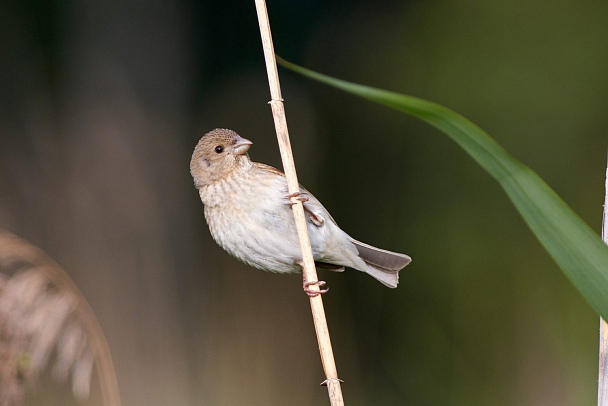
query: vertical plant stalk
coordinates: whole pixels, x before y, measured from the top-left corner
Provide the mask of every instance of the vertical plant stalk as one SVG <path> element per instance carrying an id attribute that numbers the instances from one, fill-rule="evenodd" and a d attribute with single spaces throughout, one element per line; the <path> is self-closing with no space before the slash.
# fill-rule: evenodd
<path id="1" fill-rule="evenodd" d="M 602 318 L 600 318 L 600 337 L 599 360 L 598 394 L 598 406 L 608 406 L 608 323 Z M 608 244 L 608 168 L 607 166 L 605 189 L 605 199 L 603 215 L 602 230 L 602 238 L 605 243 Z"/>
<path id="2" fill-rule="evenodd" d="M 304 281 L 318 281 L 313 255 L 309 239 L 305 215 L 302 202 L 295 196 L 300 190 L 292 153 L 279 81 L 276 61 L 265 0 L 255 0 L 271 95 L 271 105 L 283 167 L 287 180 L 289 194 L 294 197 L 290 197 L 302 254 L 302 271 Z M 326 379 L 323 384 L 327 385 L 331 406 L 340 406 L 344 404 L 332 348 L 321 295 L 320 294 L 309 298 L 321 357 Z M 319 291 L 318 285 L 311 285 L 311 290 Z"/>

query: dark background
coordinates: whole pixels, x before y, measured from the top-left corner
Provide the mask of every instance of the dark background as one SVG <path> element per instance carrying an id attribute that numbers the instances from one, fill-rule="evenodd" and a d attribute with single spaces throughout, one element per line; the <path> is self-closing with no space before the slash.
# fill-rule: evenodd
<path id="1" fill-rule="evenodd" d="M 299 277 L 263 273 L 238 263 L 213 243 L 203 217 L 203 209 L 189 173 L 190 154 L 201 134 L 215 127 L 229 127 L 255 142 L 250 157 L 280 167 L 254 1 L 146 1 L 126 0 L 58 1 L 4 1 L 0 6 L 0 226 L 41 247 L 70 273 L 96 311 L 112 349 L 125 405 L 301 405 L 328 404 L 309 308 Z M 331 288 L 325 304 L 346 405 L 593 405 L 596 397 L 598 317 L 570 285 L 527 228 L 497 184 L 447 138 L 423 123 L 280 70 L 289 127 L 300 181 L 321 200 L 348 234 L 367 243 L 412 255 L 413 263 L 402 272 L 400 288 L 391 291 L 362 273 L 321 274 Z M 606 156 L 608 84 L 608 3 L 603 0 L 278 1 L 267 4 L 277 53 L 292 61 L 333 76 L 430 99 L 462 113 L 494 136 L 508 151 L 540 174 L 596 231 L 600 229 Z M 31 404 L 65 405 L 68 387 L 43 380 L 30 391 Z M 89 404 L 100 400 L 95 390 Z"/>

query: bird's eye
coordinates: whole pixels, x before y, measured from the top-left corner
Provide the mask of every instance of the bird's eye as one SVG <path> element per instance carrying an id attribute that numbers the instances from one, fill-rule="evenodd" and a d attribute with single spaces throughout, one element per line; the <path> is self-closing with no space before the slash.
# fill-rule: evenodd
<path id="1" fill-rule="evenodd" d="M 216 154 L 217 152 L 218 154 L 223 152 L 224 151 L 224 147 L 219 145 L 217 146 L 216 146 L 214 150 L 215 150 Z"/>

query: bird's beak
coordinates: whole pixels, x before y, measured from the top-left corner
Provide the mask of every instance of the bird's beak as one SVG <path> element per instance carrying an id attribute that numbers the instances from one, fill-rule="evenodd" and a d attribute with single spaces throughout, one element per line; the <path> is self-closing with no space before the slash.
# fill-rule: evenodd
<path id="1" fill-rule="evenodd" d="M 233 146 L 234 155 L 242 155 L 246 154 L 248 150 L 253 143 L 249 140 L 241 137 L 240 136 L 236 138 L 236 142 Z"/>

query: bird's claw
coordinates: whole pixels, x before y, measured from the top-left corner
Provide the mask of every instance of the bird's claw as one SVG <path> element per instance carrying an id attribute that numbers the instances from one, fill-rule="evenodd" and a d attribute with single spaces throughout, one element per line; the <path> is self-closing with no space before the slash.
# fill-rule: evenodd
<path id="1" fill-rule="evenodd" d="M 288 194 L 286 197 L 288 201 L 288 205 L 292 206 L 297 203 L 291 201 L 290 199 L 295 198 L 301 202 L 304 203 L 308 201 L 309 197 L 304 194 L 306 193 L 300 192 L 296 192 L 294 193 Z"/>
<path id="2" fill-rule="evenodd" d="M 326 286 L 326 282 L 324 281 L 308 281 L 303 283 L 303 289 L 306 294 L 310 297 L 315 297 L 321 294 L 328 292 L 329 288 L 325 289 L 320 289 L 325 286 Z M 319 290 L 313 290 L 308 287 L 312 286 L 313 285 L 317 285 L 319 288 Z"/>

